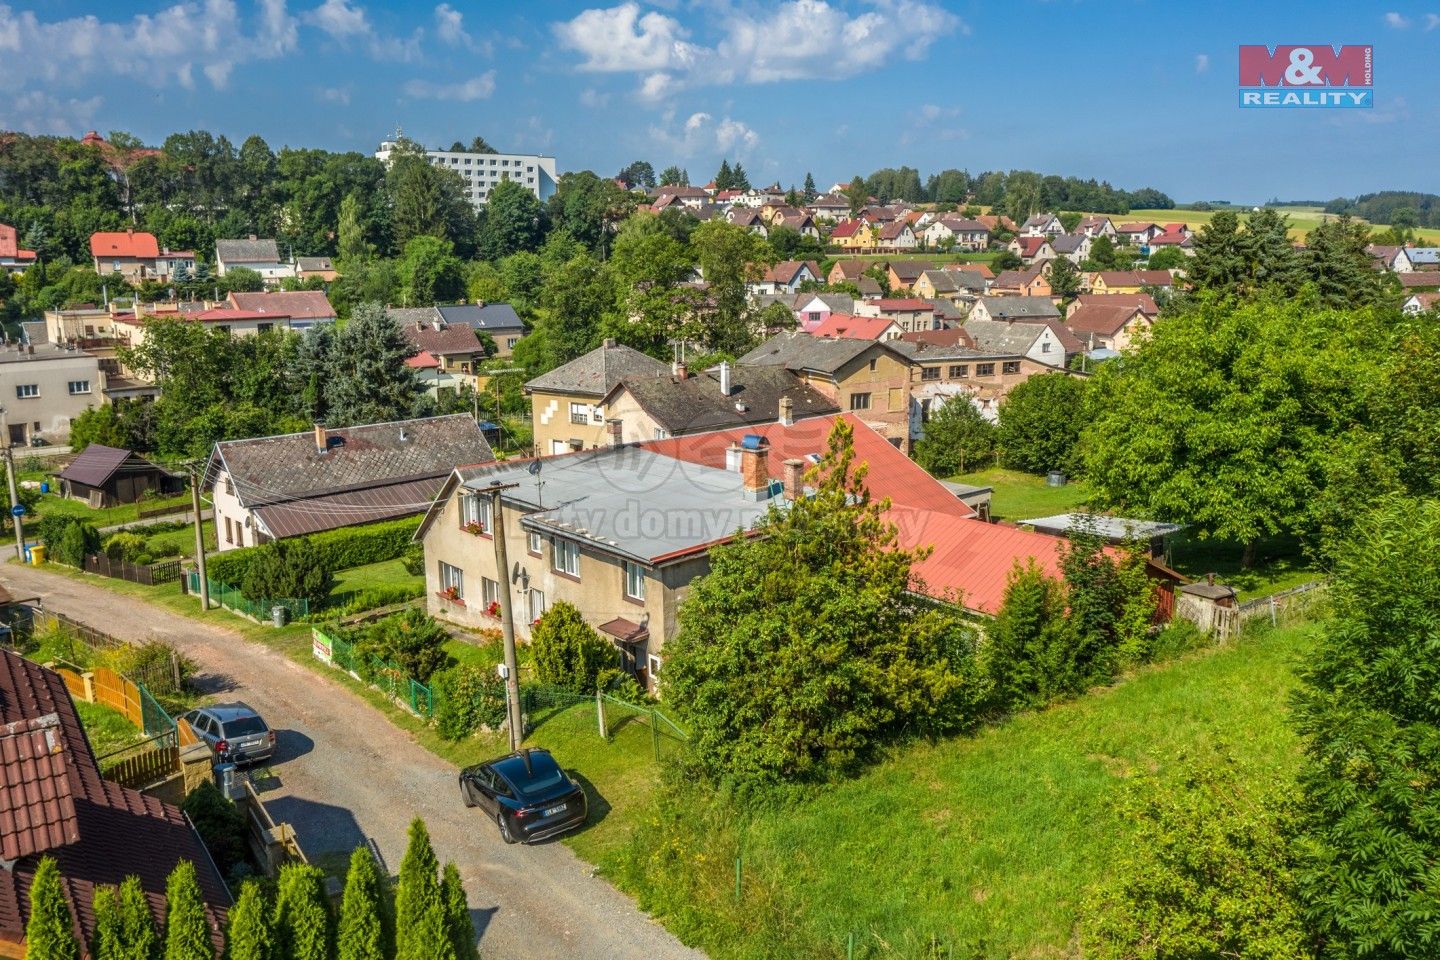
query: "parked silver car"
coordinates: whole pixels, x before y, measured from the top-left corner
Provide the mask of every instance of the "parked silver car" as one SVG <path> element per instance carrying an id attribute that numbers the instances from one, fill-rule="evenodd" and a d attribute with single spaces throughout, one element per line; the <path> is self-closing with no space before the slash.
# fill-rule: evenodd
<path id="1" fill-rule="evenodd" d="M 213 705 L 190 711 L 183 717 L 198 736 L 208 744 L 218 761 L 247 765 L 270 759 L 274 753 L 276 736 L 258 713 L 243 703 L 230 703 Z"/>

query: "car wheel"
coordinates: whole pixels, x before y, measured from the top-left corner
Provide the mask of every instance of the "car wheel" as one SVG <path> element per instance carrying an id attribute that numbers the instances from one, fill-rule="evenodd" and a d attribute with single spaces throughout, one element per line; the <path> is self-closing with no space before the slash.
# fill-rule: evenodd
<path id="1" fill-rule="evenodd" d="M 500 835 L 503 842 L 507 844 L 512 844 L 516 843 L 516 839 L 509 827 L 502 813 L 497 813 L 496 820 Z"/>
<path id="2" fill-rule="evenodd" d="M 460 789 L 463 803 L 466 808 L 474 808 L 476 805 L 468 790 L 462 782 L 460 785 Z"/>

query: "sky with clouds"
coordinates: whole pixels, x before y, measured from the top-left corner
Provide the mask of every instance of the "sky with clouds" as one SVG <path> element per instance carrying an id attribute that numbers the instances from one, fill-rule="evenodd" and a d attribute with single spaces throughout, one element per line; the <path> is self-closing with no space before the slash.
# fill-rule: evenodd
<path id="1" fill-rule="evenodd" d="M 370 151 L 397 127 L 432 147 L 482 134 L 500 150 L 554 154 L 560 169 L 612 173 L 633 159 L 680 164 L 702 183 L 725 157 L 742 160 L 753 179 L 797 185 L 810 170 L 821 186 L 884 166 L 911 165 L 922 172 L 1023 168 L 1157 187 L 1182 200 L 1316 199 L 1390 188 L 1440 192 L 1434 157 L 1440 145 L 1440 112 L 1433 109 L 1433 65 L 1440 48 L 1440 0 L 1405 6 L 1344 3 L 1163 2 L 1159 0 L 627 0 L 495 2 L 412 0 L 0 0 L 0 129 L 67 134 L 125 129 L 155 143 L 177 129 L 206 128 L 235 140 L 259 132 L 270 144 Z M 1374 110 L 1241 110 L 1236 103 L 1238 44 L 1371 43 L 1375 49 Z"/>

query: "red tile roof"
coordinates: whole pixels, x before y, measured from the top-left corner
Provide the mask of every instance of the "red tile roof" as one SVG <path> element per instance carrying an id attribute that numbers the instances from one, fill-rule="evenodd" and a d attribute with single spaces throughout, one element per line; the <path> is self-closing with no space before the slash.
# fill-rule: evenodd
<path id="1" fill-rule="evenodd" d="M 831 236 L 845 238 L 853 236 L 864 226 L 869 226 L 864 221 L 858 220 L 848 220 L 837 223 L 831 232 Z"/>
<path id="2" fill-rule="evenodd" d="M 1137 306 L 1148 316 L 1154 318 L 1158 313 L 1158 306 L 1151 295 L 1146 293 L 1118 293 L 1114 294 L 1080 294 L 1076 299 L 1076 304 L 1083 306 L 1091 305 L 1098 306 Z"/>
<path id="3" fill-rule="evenodd" d="M 873 302 L 875 307 L 883 312 L 933 312 L 933 306 L 927 300 L 916 298 L 883 298 Z"/>
<path id="4" fill-rule="evenodd" d="M 943 265 L 942 269 L 948 270 L 967 271 L 977 272 L 986 279 L 994 279 L 996 275 L 988 265 L 980 263 L 976 263 L 958 262 L 959 263 L 950 263 Z"/>
<path id="5" fill-rule="evenodd" d="M 1119 332 L 1137 314 L 1145 316 L 1140 307 L 1135 305 L 1125 306 L 1121 305 L 1105 306 L 1092 304 L 1079 307 L 1066 318 L 1065 325 L 1083 341 L 1087 335 L 1112 336 Z"/>
<path id="6" fill-rule="evenodd" d="M 159 257 L 160 253 L 158 242 L 153 234 L 131 230 L 122 232 L 98 232 L 91 235 L 90 243 L 91 255 L 98 258 L 113 257 L 140 259 L 153 259 Z"/>
<path id="7" fill-rule="evenodd" d="M 58 715 L 53 714 L 17 721 L 0 728 L 0 860 L 13 861 L 25 856 L 44 852 L 80 840 L 78 822 L 68 774 L 64 738 Z"/>
<path id="8" fill-rule="evenodd" d="M 416 369 L 428 369 L 437 368 L 441 365 L 439 359 L 432 354 L 423 352 L 411 357 L 404 362 L 406 366 Z"/>
<path id="9" fill-rule="evenodd" d="M 230 293 L 229 300 L 235 309 L 286 317 L 298 320 L 315 320 L 334 319 L 336 314 L 323 291 L 283 291 L 276 292 Z"/>
<path id="10" fill-rule="evenodd" d="M 1154 229 L 1159 229 L 1158 225 L 1150 222 L 1133 222 L 1119 225 L 1116 229 L 1118 233 L 1139 233 Z"/>
<path id="11" fill-rule="evenodd" d="M 811 331 L 813 336 L 850 339 L 877 340 L 888 330 L 895 325 L 895 321 L 887 317 L 864 317 L 846 313 L 832 312 L 828 317 Z"/>
<path id="12" fill-rule="evenodd" d="M 228 308 L 214 308 L 189 315 L 188 318 L 205 322 L 230 322 L 251 320 L 264 321 L 289 318 L 287 314 Z"/>
<path id="13" fill-rule="evenodd" d="M 887 518 L 896 525 L 899 545 L 904 548 L 934 547 L 932 555 L 915 566 L 915 572 L 931 596 L 958 596 L 966 608 L 992 614 L 999 610 L 1007 578 L 1015 563 L 1034 559 L 1050 575 L 1058 575 L 1060 538 L 980 521 L 953 493 L 853 414 L 841 414 L 854 430 L 855 462 L 868 464 L 867 485 L 874 500 L 890 499 Z M 641 445 L 661 455 L 724 469 L 727 448 L 746 434 L 760 434 L 770 443 L 765 465 L 772 479 L 783 479 L 784 461 L 822 454 L 837 416 L 807 418 L 788 426 L 775 424 L 647 442 Z"/>
<path id="14" fill-rule="evenodd" d="M 1021 257 L 1033 257 L 1040 251 L 1041 247 L 1048 243 L 1048 237 L 1042 236 L 1031 237 L 1031 236 L 1017 238 Z"/>
<path id="15" fill-rule="evenodd" d="M 17 230 L 11 225 L 0 223 L 0 259 L 23 260 L 35 260 L 35 252 L 19 248 Z"/>

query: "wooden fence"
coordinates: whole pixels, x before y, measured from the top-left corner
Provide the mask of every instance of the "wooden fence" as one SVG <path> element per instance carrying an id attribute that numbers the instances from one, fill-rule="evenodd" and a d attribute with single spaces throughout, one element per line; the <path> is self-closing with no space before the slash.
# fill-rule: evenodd
<path id="1" fill-rule="evenodd" d="M 1273 626 L 1288 626 L 1314 615 L 1317 606 L 1328 598 L 1328 581 L 1317 580 L 1228 608 L 1211 606 L 1206 610 L 1193 612 L 1209 619 L 1209 629 L 1220 643 L 1225 643 L 1239 635 L 1246 623 L 1267 618 Z M 1205 629 L 1205 624 L 1198 621 L 1195 616 L 1186 615 L 1190 619 Z"/>
<path id="2" fill-rule="evenodd" d="M 291 862 L 308 863 L 308 859 L 302 849 L 292 825 L 274 821 L 248 777 L 243 778 L 244 794 L 236 800 L 245 815 L 251 847 L 267 876 L 276 877 L 282 864 Z"/>
<path id="3" fill-rule="evenodd" d="M 87 556 L 85 560 L 85 572 L 116 579 L 120 579 L 151 586 L 180 581 L 181 576 L 181 561 L 177 559 L 167 560 L 145 565 L 113 560 L 103 553 Z"/>
<path id="4" fill-rule="evenodd" d="M 180 768 L 180 747 L 175 744 L 172 736 L 162 734 L 102 757 L 97 760 L 103 778 L 134 789 L 139 789 L 167 779 L 175 774 Z"/>
<path id="5" fill-rule="evenodd" d="M 144 729 L 147 720 L 140 687 L 127 677 L 106 667 L 97 667 L 92 670 L 83 670 L 73 666 L 57 665 L 55 669 L 60 675 L 73 699 L 107 707 L 121 714 L 137 728 Z"/>
<path id="6" fill-rule="evenodd" d="M 137 511 L 137 519 L 147 519 L 156 517 L 185 514 L 189 508 L 188 503 L 180 502 L 148 507 L 140 506 Z"/>

